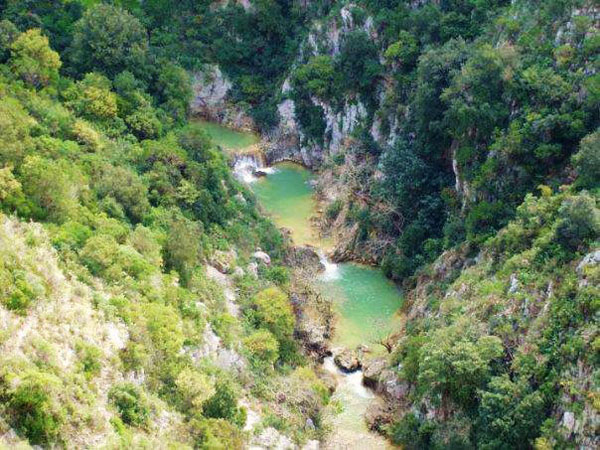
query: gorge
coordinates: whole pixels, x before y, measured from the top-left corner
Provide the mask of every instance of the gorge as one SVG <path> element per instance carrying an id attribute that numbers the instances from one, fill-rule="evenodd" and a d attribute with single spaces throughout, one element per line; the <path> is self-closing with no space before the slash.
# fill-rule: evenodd
<path id="1" fill-rule="evenodd" d="M 600 6 L 593 0 L 0 0 L 0 449 L 133 448 L 228 450 L 347 450 L 390 447 L 411 450 L 588 450 L 600 448 Z"/>

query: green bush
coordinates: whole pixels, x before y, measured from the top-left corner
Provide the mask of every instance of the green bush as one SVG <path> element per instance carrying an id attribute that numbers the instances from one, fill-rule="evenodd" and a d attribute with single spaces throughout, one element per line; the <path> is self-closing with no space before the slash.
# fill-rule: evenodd
<path id="1" fill-rule="evenodd" d="M 59 407 L 56 397 L 62 386 L 60 379 L 51 374 L 39 372 L 28 372 L 23 376 L 21 381 L 10 395 L 8 402 L 12 419 L 12 425 L 16 430 L 27 438 L 32 445 L 47 445 L 56 442 L 60 435 L 60 430 L 65 418 L 65 411 Z"/>
<path id="2" fill-rule="evenodd" d="M 115 407 L 124 423 L 132 426 L 145 427 L 148 423 L 150 411 L 146 398 L 140 388 L 130 383 L 122 383 L 112 387 L 108 394 L 108 398 Z"/>
<path id="3" fill-rule="evenodd" d="M 272 333 L 266 330 L 258 330 L 245 338 L 243 342 L 245 347 L 250 354 L 252 362 L 259 367 L 264 365 L 271 366 L 279 359 L 279 343 Z"/>
<path id="4" fill-rule="evenodd" d="M 81 369 L 88 378 L 96 377 L 100 373 L 102 366 L 101 360 L 102 352 L 98 347 L 84 342 L 81 342 L 76 345 L 76 350 L 78 354 Z"/>
<path id="5" fill-rule="evenodd" d="M 253 299 L 252 303 L 255 310 L 255 318 L 257 327 L 269 330 L 276 338 L 280 345 L 279 349 L 280 355 L 283 361 L 292 361 L 296 355 L 296 347 L 293 337 L 295 323 L 295 319 L 291 305 L 286 294 L 277 288 L 273 287 L 259 292 Z"/>
<path id="6" fill-rule="evenodd" d="M 596 204 L 596 200 L 587 193 L 583 193 L 578 196 L 565 199 L 559 210 L 560 219 L 556 231 L 556 235 L 559 242 L 568 249 L 575 250 L 579 247 L 596 239 L 600 236 L 600 211 Z"/>
<path id="7" fill-rule="evenodd" d="M 216 384 L 216 390 L 213 396 L 206 400 L 203 404 L 202 410 L 205 417 L 217 419 L 224 419 L 242 428 L 246 421 L 246 412 L 244 408 L 238 408 L 237 403 L 237 395 L 231 382 L 223 380 Z"/>

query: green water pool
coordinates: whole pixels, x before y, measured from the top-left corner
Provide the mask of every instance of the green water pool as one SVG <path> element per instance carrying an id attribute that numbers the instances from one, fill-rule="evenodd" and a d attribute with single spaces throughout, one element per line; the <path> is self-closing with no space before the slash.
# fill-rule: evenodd
<path id="1" fill-rule="evenodd" d="M 194 122 L 199 125 L 212 139 L 215 143 L 228 150 L 241 150 L 251 146 L 259 142 L 259 137 L 253 133 L 235 131 L 216 123 L 198 120 Z"/>
<path id="2" fill-rule="evenodd" d="M 402 297 L 396 286 L 384 276 L 381 270 L 367 266 L 349 263 L 343 263 L 330 268 L 327 275 L 320 283 L 324 295 L 336 304 L 338 316 L 333 344 L 350 348 L 363 344 L 377 350 L 376 341 L 391 330 L 396 312 L 402 304 Z M 292 237 L 295 243 L 302 245 L 309 244 L 319 247 L 323 247 L 309 218 L 315 213 L 316 203 L 313 196 L 313 191 L 308 182 L 312 175 L 307 169 L 292 163 L 277 164 L 275 172 L 253 184 L 253 189 L 262 205 L 278 225 L 292 230 Z"/>
<path id="3" fill-rule="evenodd" d="M 251 186 L 258 198 L 260 203 L 271 216 L 277 225 L 291 230 L 293 239 L 296 244 L 304 245 L 308 244 L 317 245 L 318 237 L 310 220 L 315 211 L 316 203 L 313 197 L 313 191 L 309 183 L 311 176 L 310 171 L 294 163 L 282 163 L 277 165 L 274 172 L 260 179 Z"/>
<path id="4" fill-rule="evenodd" d="M 385 350 L 376 344 L 377 340 L 391 332 L 396 319 L 396 313 L 402 303 L 401 294 L 396 286 L 384 276 L 380 269 L 350 263 L 337 264 L 337 278 L 326 279 L 321 282 L 324 294 L 335 302 L 338 311 L 335 334 L 331 343 L 348 348 L 354 348 L 364 343 L 377 353 Z"/>

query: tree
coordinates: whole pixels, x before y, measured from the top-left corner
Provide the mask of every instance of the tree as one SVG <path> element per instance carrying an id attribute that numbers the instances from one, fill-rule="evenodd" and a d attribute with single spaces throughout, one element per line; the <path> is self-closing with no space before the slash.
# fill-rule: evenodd
<path id="1" fill-rule="evenodd" d="M 587 243 L 597 239 L 600 235 L 600 210 L 596 204 L 596 199 L 588 194 L 586 191 L 577 196 L 571 197 L 564 200 L 559 210 L 559 220 L 556 231 L 557 241 L 570 250 L 576 250 Z"/>
<path id="2" fill-rule="evenodd" d="M 98 3 L 86 11 L 83 16 L 76 24 L 72 46 L 72 58 L 75 65 L 81 73 L 96 71 L 106 74 L 111 78 L 126 70 L 131 72 L 142 78 L 148 78 L 148 37 L 145 29 L 139 20 L 126 11 L 118 7 L 102 3 Z"/>
<path id="3" fill-rule="evenodd" d="M 576 183 L 578 187 L 590 189 L 598 188 L 600 185 L 600 129 L 583 138 L 580 144 L 580 150 L 573 157 L 573 162 L 577 171 L 578 177 Z"/>
<path id="4" fill-rule="evenodd" d="M 263 327 L 270 331 L 279 341 L 281 358 L 285 361 L 292 359 L 295 353 L 295 345 L 293 340 L 293 336 L 295 321 L 291 305 L 286 294 L 276 287 L 271 287 L 260 292 L 253 298 L 253 305 L 255 309 L 255 316 L 258 327 Z"/>
<path id="5" fill-rule="evenodd" d="M 340 81 L 333 59 L 327 55 L 318 55 L 313 58 L 307 63 L 299 67 L 294 73 L 293 83 L 296 89 L 303 89 L 307 91 L 309 95 L 314 95 L 322 99 L 327 100 L 333 99 L 338 91 Z"/>
<path id="6" fill-rule="evenodd" d="M 375 80 L 379 76 L 381 69 L 378 58 L 378 50 L 375 44 L 365 32 L 361 30 L 351 32 L 346 35 L 341 46 L 339 58 L 339 68 L 348 87 L 358 92 L 363 92 L 372 95 L 370 91 Z"/>
<path id="7" fill-rule="evenodd" d="M 539 391 L 532 392 L 526 382 L 521 380 L 511 381 L 507 375 L 495 377 L 490 380 L 487 390 L 482 391 L 477 424 L 478 448 L 485 449 L 530 449 L 532 440 L 538 436 L 541 424 L 545 417 L 544 410 L 544 401 Z"/>
<path id="8" fill-rule="evenodd" d="M 404 70 L 411 69 L 415 63 L 419 53 L 419 48 L 416 39 L 409 33 L 404 30 L 400 32 L 399 40 L 389 46 L 383 55 L 388 63 L 400 65 Z"/>
<path id="9" fill-rule="evenodd" d="M 167 62 L 162 64 L 162 67 L 159 73 L 155 88 L 162 108 L 170 114 L 176 121 L 181 122 L 185 120 L 189 104 L 192 98 L 191 80 L 187 72 L 177 64 Z"/>
<path id="10" fill-rule="evenodd" d="M 47 85 L 50 81 L 55 80 L 58 76 L 58 71 L 62 64 L 59 55 L 50 48 L 48 38 L 42 35 L 41 30 L 37 29 L 31 29 L 19 35 L 11 45 L 11 66 L 14 72 L 26 82 L 31 85 L 37 88 Z"/>
<path id="11" fill-rule="evenodd" d="M 418 383 L 433 395 L 440 395 L 442 406 L 447 409 L 447 401 L 451 401 L 466 408 L 473 407 L 476 400 L 477 389 L 483 388 L 490 375 L 490 363 L 501 356 L 503 351 L 501 340 L 497 337 L 481 334 L 474 325 L 461 322 L 444 328 L 440 328 L 430 333 L 429 341 L 421 347 L 420 354 Z"/>
<path id="12" fill-rule="evenodd" d="M 16 26 L 8 20 L 0 20 L 0 63 L 4 63 L 9 58 L 11 46 L 14 41 L 20 33 Z"/>

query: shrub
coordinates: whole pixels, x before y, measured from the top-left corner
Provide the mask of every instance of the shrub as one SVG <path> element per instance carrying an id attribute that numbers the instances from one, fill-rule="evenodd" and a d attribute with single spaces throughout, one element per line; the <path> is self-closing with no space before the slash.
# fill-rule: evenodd
<path id="1" fill-rule="evenodd" d="M 599 237 L 600 235 L 600 210 L 597 208 L 595 199 L 585 192 L 577 196 L 568 198 L 564 200 L 559 210 L 559 215 L 560 219 L 556 231 L 556 235 L 558 242 L 566 248 L 574 250 Z"/>
<path id="2" fill-rule="evenodd" d="M 179 392 L 182 397 L 183 403 L 183 407 L 186 409 L 196 408 L 200 409 L 205 401 L 210 398 L 215 394 L 215 389 L 212 380 L 202 373 L 190 368 L 185 368 L 178 376 L 176 380 L 176 385 Z"/>
<path id="3" fill-rule="evenodd" d="M 597 131 L 584 138 L 581 142 L 579 152 L 573 156 L 573 162 L 577 171 L 578 177 L 576 181 L 578 187 L 589 189 L 597 189 L 600 185 L 600 131 Z"/>
<path id="4" fill-rule="evenodd" d="M 76 345 L 76 350 L 79 357 L 79 363 L 82 370 L 89 379 L 99 374 L 102 367 L 100 359 L 102 355 L 102 351 L 98 347 L 84 342 L 81 342 Z"/>
<path id="5" fill-rule="evenodd" d="M 27 437 L 31 444 L 38 445 L 49 444 L 56 441 L 59 436 L 60 429 L 64 421 L 64 412 L 57 404 L 55 397 L 62 384 L 56 376 L 46 373 L 32 371 L 25 374 L 16 388 L 11 394 L 8 403 L 12 417 L 12 425 L 17 431 Z"/>
<path id="6" fill-rule="evenodd" d="M 244 339 L 244 345 L 251 356 L 252 362 L 259 367 L 264 365 L 271 366 L 276 362 L 279 356 L 279 343 L 272 333 L 266 330 L 258 330 Z"/>
<path id="7" fill-rule="evenodd" d="M 145 396 L 138 387 L 130 383 L 122 383 L 112 387 L 108 395 L 109 399 L 116 408 L 123 422 L 129 425 L 143 427 L 147 425 L 150 412 Z"/>
<path id="8" fill-rule="evenodd" d="M 242 428 L 246 421 L 246 413 L 245 409 L 237 407 L 237 395 L 231 382 L 224 380 L 217 383 L 215 392 L 203 405 L 203 415 L 208 418 L 225 419 Z"/>
<path id="9" fill-rule="evenodd" d="M 218 450 L 242 450 L 244 447 L 244 440 L 241 430 L 229 422 L 223 419 L 214 419 L 194 418 L 189 423 L 191 435 L 195 438 L 195 448 Z"/>

